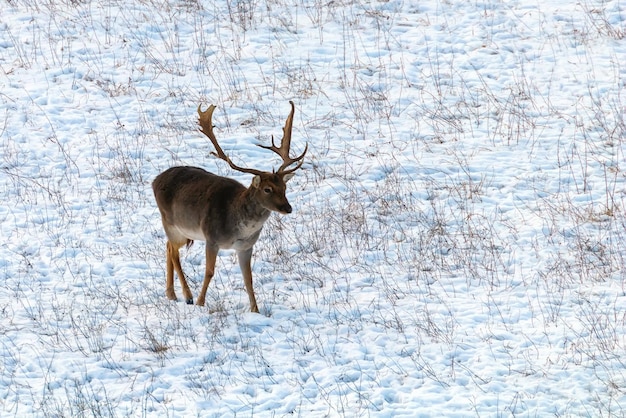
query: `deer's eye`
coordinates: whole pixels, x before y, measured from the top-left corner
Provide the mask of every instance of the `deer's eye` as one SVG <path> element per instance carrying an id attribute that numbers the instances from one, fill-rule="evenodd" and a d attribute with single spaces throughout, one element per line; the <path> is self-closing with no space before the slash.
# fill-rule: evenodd
<path id="1" fill-rule="evenodd" d="M 268 187 L 266 187 L 265 189 L 264 187 L 264 191 L 267 195 L 268 194 L 272 193 L 272 188 Z"/>

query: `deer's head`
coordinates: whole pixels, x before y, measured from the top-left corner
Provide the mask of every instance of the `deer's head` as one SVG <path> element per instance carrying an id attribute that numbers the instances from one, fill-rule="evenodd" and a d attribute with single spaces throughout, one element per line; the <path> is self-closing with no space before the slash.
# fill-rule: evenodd
<path id="1" fill-rule="evenodd" d="M 232 169 L 254 175 L 250 188 L 252 188 L 255 196 L 262 206 L 269 210 L 275 211 L 284 214 L 292 213 L 292 208 L 286 197 L 286 183 L 303 164 L 303 159 L 308 149 L 308 143 L 302 154 L 294 159 L 289 156 L 294 112 L 295 108 L 294 102 L 290 100 L 291 111 L 283 128 L 283 136 L 279 146 L 275 145 L 272 135 L 272 144 L 268 146 L 256 144 L 260 147 L 271 150 L 280 156 L 283 162 L 277 171 L 269 172 L 237 166 L 231 160 L 224 152 L 220 146 L 213 132 L 212 116 L 215 106 L 211 105 L 206 111 L 202 111 L 200 105 L 198 108 L 200 131 L 210 139 L 215 148 L 212 154 L 227 162 Z M 297 164 L 289 169 L 293 164 Z"/>

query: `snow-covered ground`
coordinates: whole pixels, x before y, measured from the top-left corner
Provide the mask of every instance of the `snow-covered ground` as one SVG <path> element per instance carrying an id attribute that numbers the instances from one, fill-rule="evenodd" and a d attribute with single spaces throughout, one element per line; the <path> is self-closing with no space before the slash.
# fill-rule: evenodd
<path id="1" fill-rule="evenodd" d="M 40 1 L 0 0 L 0 416 L 292 416 L 311 417 L 624 416 L 626 401 L 626 4 L 620 0 L 564 2 L 430 0 L 348 1 L 215 0 Z M 291 100 L 296 102 L 292 147 L 296 153 L 309 146 L 306 163 L 287 187 L 294 214 L 271 216 L 255 249 L 253 271 L 261 315 L 252 314 L 233 252 L 223 252 L 204 308 L 165 299 L 165 240 L 150 184 L 157 174 L 175 164 L 197 165 L 248 184 L 251 176 L 235 172 L 210 154 L 213 146 L 197 129 L 197 105 L 216 104 L 215 132 L 234 162 L 268 171 L 279 165 L 269 152 L 253 145 L 280 135 Z M 198 242 L 182 255 L 195 297 L 204 271 L 204 245 Z"/>

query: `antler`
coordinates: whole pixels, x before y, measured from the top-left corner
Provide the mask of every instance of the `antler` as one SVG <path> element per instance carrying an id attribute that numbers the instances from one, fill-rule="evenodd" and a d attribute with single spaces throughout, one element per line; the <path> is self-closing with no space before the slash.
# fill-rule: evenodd
<path id="1" fill-rule="evenodd" d="M 290 101 L 291 111 L 286 121 L 283 131 L 283 136 L 280 147 L 275 146 L 273 135 L 272 138 L 272 146 L 258 145 L 261 147 L 272 151 L 279 155 L 282 159 L 283 163 L 279 168 L 277 173 L 292 173 L 301 167 L 303 163 L 303 159 L 308 149 L 308 144 L 306 144 L 304 152 L 299 156 L 295 158 L 290 158 L 289 156 L 293 119 L 295 108 L 294 101 Z M 289 170 L 284 170 L 295 162 L 299 162 L 296 167 Z"/>
<path id="2" fill-rule="evenodd" d="M 199 117 L 200 131 L 208 137 L 214 145 L 216 152 L 211 152 L 211 154 L 227 162 L 232 169 L 238 171 L 255 175 L 263 174 L 263 171 L 248 168 L 240 167 L 234 164 L 221 148 L 213 132 L 212 115 L 216 107 L 215 105 L 211 105 L 205 112 L 201 111 L 201 105 L 199 105 L 198 110 Z"/>
<path id="3" fill-rule="evenodd" d="M 289 157 L 293 119 L 295 108 L 294 102 L 290 100 L 291 110 L 283 129 L 283 136 L 280 147 L 275 146 L 273 135 L 272 138 L 272 145 L 268 146 L 257 144 L 258 146 L 273 151 L 282 158 L 283 162 L 276 173 L 285 174 L 292 173 L 301 167 L 303 163 L 303 159 L 308 149 L 308 144 L 306 144 L 304 152 L 299 156 L 295 158 Z M 216 107 L 215 105 L 211 105 L 207 110 L 203 112 L 200 104 L 198 108 L 200 129 L 211 141 L 215 148 L 216 152 L 210 153 L 227 162 L 232 169 L 242 172 L 257 175 L 265 173 L 259 170 L 248 168 L 240 167 L 234 164 L 221 148 L 213 132 L 212 115 Z M 293 168 L 288 170 L 284 170 L 294 163 L 299 163 Z"/>

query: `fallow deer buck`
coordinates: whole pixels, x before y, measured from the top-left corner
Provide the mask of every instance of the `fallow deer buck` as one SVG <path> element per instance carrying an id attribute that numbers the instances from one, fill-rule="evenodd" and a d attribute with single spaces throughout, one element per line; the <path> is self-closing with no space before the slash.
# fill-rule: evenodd
<path id="1" fill-rule="evenodd" d="M 251 184 L 248 188 L 235 180 L 210 173 L 200 168 L 183 166 L 170 168 L 156 177 L 152 185 L 167 239 L 166 250 L 166 296 L 172 300 L 177 300 L 174 288 L 174 269 L 178 275 L 186 302 L 192 305 L 193 299 L 180 263 L 179 248 L 192 244 L 194 240 L 204 240 L 206 244 L 206 267 L 203 284 L 196 305 L 204 306 L 207 289 L 214 274 L 216 259 L 219 249 L 234 249 L 237 254 L 252 312 L 258 312 L 252 281 L 251 258 L 253 247 L 260 235 L 263 226 L 272 211 L 287 215 L 293 211 L 286 197 L 286 183 L 302 165 L 308 146 L 300 156 L 293 158 L 289 157 L 293 119 L 295 108 L 294 103 L 290 100 L 291 110 L 285 124 L 280 147 L 275 146 L 273 136 L 271 146 L 257 145 L 274 152 L 282 158 L 283 163 L 276 172 L 267 172 L 235 165 L 221 148 L 213 132 L 212 116 L 216 106 L 212 105 L 205 111 L 198 107 L 200 131 L 210 139 L 216 151 L 211 153 L 227 162 L 232 169 L 254 175 Z"/>

